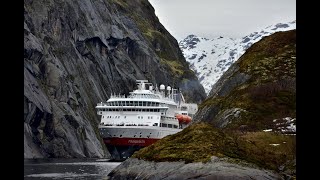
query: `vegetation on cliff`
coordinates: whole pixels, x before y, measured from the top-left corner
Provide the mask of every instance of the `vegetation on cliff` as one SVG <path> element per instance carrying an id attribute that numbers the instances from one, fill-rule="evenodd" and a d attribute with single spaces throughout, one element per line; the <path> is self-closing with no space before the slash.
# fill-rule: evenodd
<path id="1" fill-rule="evenodd" d="M 287 136 L 279 133 L 265 132 L 253 132 L 240 134 L 236 133 L 226 132 L 220 129 L 214 127 L 207 123 L 201 122 L 192 125 L 177 134 L 171 135 L 164 138 L 154 144 L 142 149 L 134 154 L 132 157 L 152 161 L 162 162 L 163 161 L 185 161 L 186 163 L 197 162 L 206 162 L 210 161 L 212 156 L 233 158 L 230 161 L 237 163 L 243 161 L 255 164 L 260 167 L 280 171 L 279 168 L 284 165 L 286 169 L 281 169 L 281 171 L 288 170 L 293 170 L 295 167 L 295 136 Z"/>
<path id="2" fill-rule="evenodd" d="M 295 135 L 288 135 L 284 128 L 289 125 L 283 121 L 288 121 L 294 126 L 296 122 L 296 93 L 295 88 L 296 66 L 296 30 L 284 32 L 279 32 L 264 38 L 250 47 L 244 55 L 234 64 L 230 68 L 213 87 L 207 99 L 199 105 L 199 110 L 196 115 L 196 122 L 179 133 L 166 137 L 154 144 L 135 153 L 133 157 L 151 161 L 185 161 L 186 163 L 193 162 L 209 162 L 212 156 L 223 157 L 228 157 L 229 161 L 238 162 L 247 162 L 255 164 L 260 167 L 295 176 L 296 143 L 296 139 Z"/>
<path id="3" fill-rule="evenodd" d="M 222 76 L 224 82 L 221 89 L 217 88 L 212 91 L 209 96 L 199 107 L 199 111 L 197 119 L 209 122 L 218 127 L 233 129 L 238 129 L 245 126 L 247 131 L 252 130 L 252 131 L 270 128 L 274 130 L 275 124 L 273 120 L 288 117 L 294 118 L 296 113 L 296 34 L 295 29 L 287 32 L 279 32 L 264 38 L 250 47 L 246 52 L 233 66 L 234 70 L 229 77 Z M 225 111 L 234 108 L 238 108 L 242 110 L 239 117 L 235 118 L 231 123 L 222 123 L 226 118 Z M 246 81 L 235 85 L 228 93 L 223 94 L 222 91 L 233 85 L 232 79 L 240 74 L 244 74 L 249 77 Z M 215 108 L 215 111 L 209 110 Z M 220 85 L 217 83 L 216 87 Z"/>
<path id="4" fill-rule="evenodd" d="M 109 0 L 95 1 L 49 0 L 39 1 L 25 0 L 24 7 L 24 119 L 24 151 L 25 158 L 59 157 L 63 158 L 86 157 L 104 157 L 108 155 L 98 131 L 99 117 L 96 113 L 95 105 L 99 102 L 106 101 L 112 93 L 127 94 L 136 88 L 136 79 L 146 79 L 153 83 L 163 84 L 181 88 L 188 101 L 201 102 L 205 97 L 205 92 L 183 57 L 177 42 L 163 27 L 154 13 L 154 9 L 147 0 Z"/>
<path id="5" fill-rule="evenodd" d="M 173 86 L 178 87 L 182 89 L 185 95 L 186 101 L 201 102 L 192 98 L 195 96 L 200 97 L 200 100 L 204 100 L 205 96 L 204 90 L 202 86 L 198 88 L 198 92 L 192 93 L 187 91 L 188 89 L 192 89 L 196 86 L 200 86 L 195 74 L 190 68 L 182 53 L 176 40 L 165 28 L 159 21 L 159 20 L 154 14 L 154 9 L 148 1 L 144 0 L 129 1 L 123 0 L 113 0 L 119 9 L 121 11 L 128 16 L 134 20 L 142 34 L 152 48 L 160 59 L 160 63 L 166 71 L 170 73 L 172 78 L 171 82 L 166 82 Z"/>

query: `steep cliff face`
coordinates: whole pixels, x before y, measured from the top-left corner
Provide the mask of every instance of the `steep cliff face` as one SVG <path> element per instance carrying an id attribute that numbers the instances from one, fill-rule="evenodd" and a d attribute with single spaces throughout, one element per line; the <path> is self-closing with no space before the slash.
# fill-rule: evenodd
<path id="1" fill-rule="evenodd" d="M 127 93 L 135 87 L 135 79 L 147 79 L 154 83 L 163 84 L 179 87 L 186 95 L 187 100 L 200 103 L 205 97 L 204 90 L 184 59 L 177 42 L 165 29 L 154 14 L 154 10 L 147 0 L 138 0 L 126 1 L 116 0 L 86 1 L 56 0 L 50 1 L 46 0 L 40 1 L 25 0 L 24 9 L 24 104 L 24 126 L 25 158 L 44 157 L 102 157 L 108 155 L 98 133 L 98 126 L 99 120 L 95 109 L 96 103 L 106 100 L 113 93 Z"/>
<path id="2" fill-rule="evenodd" d="M 296 34 L 294 29 L 293 31 L 279 32 L 264 38 L 250 47 L 242 57 L 226 71 L 223 75 L 213 87 L 207 99 L 200 105 L 198 113 L 196 114 L 195 121 L 203 121 L 208 122 L 217 127 L 222 128 L 254 131 L 265 129 L 272 129 L 276 131 L 296 130 L 289 127 L 295 125 L 296 101 Z"/>
<path id="3" fill-rule="evenodd" d="M 273 170 L 280 177 L 269 177 L 265 174 L 261 176 L 257 174 L 248 174 L 237 171 L 236 175 L 242 174 L 238 177 L 233 177 L 232 172 L 228 178 L 282 179 L 295 179 L 296 140 L 295 135 L 296 111 L 296 89 L 295 85 L 296 69 L 296 31 L 279 32 L 264 38 L 250 47 L 242 57 L 229 68 L 213 87 L 207 99 L 199 105 L 199 110 L 196 114 L 194 123 L 178 133 L 166 137 L 147 147 L 135 152 L 132 157 L 141 160 L 132 159 L 127 160 L 109 174 L 115 179 L 127 176 L 138 177 L 142 176 L 153 177 L 155 173 L 146 170 L 145 163 L 150 165 L 155 169 L 163 170 L 168 178 L 172 175 L 193 179 L 182 169 L 187 168 L 180 165 L 181 161 L 187 163 L 188 172 L 196 172 L 196 177 L 221 178 L 220 173 L 226 175 L 234 170 L 230 167 L 244 163 L 251 163 L 265 169 Z M 211 166 L 212 158 L 227 158 L 232 165 L 218 171 L 216 167 Z M 165 161 L 175 162 L 171 167 L 172 171 L 162 167 Z M 130 170 L 122 171 L 123 166 Z M 248 172 L 253 172 L 251 168 Z M 154 161 L 158 163 L 149 162 Z"/>

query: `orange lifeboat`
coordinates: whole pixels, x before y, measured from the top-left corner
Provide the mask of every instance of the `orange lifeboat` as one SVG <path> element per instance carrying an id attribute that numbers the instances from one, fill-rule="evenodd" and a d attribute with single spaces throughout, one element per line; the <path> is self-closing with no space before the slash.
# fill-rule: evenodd
<path id="1" fill-rule="evenodd" d="M 186 115 L 177 114 L 176 117 L 178 119 L 179 123 L 182 123 L 187 124 L 191 122 L 191 117 Z"/>

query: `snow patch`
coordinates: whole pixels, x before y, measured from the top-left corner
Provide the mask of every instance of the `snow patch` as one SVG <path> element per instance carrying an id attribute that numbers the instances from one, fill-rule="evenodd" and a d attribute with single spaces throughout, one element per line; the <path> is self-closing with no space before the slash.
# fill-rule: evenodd
<path id="1" fill-rule="evenodd" d="M 262 131 L 266 132 L 271 132 L 273 130 L 271 129 L 266 129 Z"/>
<path id="2" fill-rule="evenodd" d="M 242 38 L 224 38 L 221 36 L 216 37 L 210 40 L 204 37 L 199 37 L 195 35 L 189 35 L 184 39 L 179 42 L 180 49 L 181 49 L 186 60 L 190 63 L 190 67 L 196 74 L 200 82 L 203 86 L 207 95 L 211 91 L 212 87 L 219 79 L 226 70 L 236 61 L 241 57 L 250 46 L 258 41 L 264 37 L 272 34 L 279 31 L 286 31 L 296 29 L 296 20 L 288 23 L 280 23 L 266 27 L 266 28 L 259 31 L 254 32 Z M 207 68 L 204 68 L 204 65 L 207 65 Z M 203 78 L 200 80 L 201 76 Z M 201 55 L 205 54 L 205 56 Z"/>
<path id="3" fill-rule="evenodd" d="M 281 144 L 268 144 L 274 146 L 279 146 Z"/>

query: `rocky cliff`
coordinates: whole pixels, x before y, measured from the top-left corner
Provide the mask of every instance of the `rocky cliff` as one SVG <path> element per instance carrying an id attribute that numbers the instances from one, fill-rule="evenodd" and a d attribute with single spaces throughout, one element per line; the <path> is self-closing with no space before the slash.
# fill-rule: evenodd
<path id="1" fill-rule="evenodd" d="M 201 104 L 195 118 L 195 121 L 203 121 L 208 122 L 219 128 L 224 128 L 253 131 L 267 129 L 272 129 L 275 131 L 284 131 L 289 130 L 293 123 L 295 124 L 296 110 L 296 30 L 278 32 L 264 38 L 250 47 L 241 58 L 228 69 L 212 88 L 207 99 Z"/>
<path id="2" fill-rule="evenodd" d="M 296 140 L 295 136 L 296 110 L 295 90 L 296 62 L 296 30 L 284 32 L 278 32 L 262 39 L 250 47 L 242 57 L 227 70 L 214 86 L 206 100 L 200 104 L 199 109 L 195 117 L 195 123 L 176 134 L 167 136 L 153 144 L 134 153 L 131 160 L 127 160 L 110 173 L 111 178 L 120 179 L 127 176 L 131 178 L 145 178 L 156 179 L 159 174 L 168 179 L 193 179 L 197 178 L 206 179 L 295 179 L 296 161 Z M 264 170 L 272 170 L 272 174 Z M 152 167 L 147 169 L 146 164 Z M 125 172 L 122 168 L 126 168 Z M 193 172 L 195 176 L 189 172 Z"/>
<path id="3" fill-rule="evenodd" d="M 201 102 L 205 97 L 205 92 L 193 72 L 189 69 L 176 41 L 159 22 L 158 18 L 154 15 L 154 10 L 147 0 L 101 0 L 97 1 L 47 0 L 36 1 L 30 0 L 24 0 L 24 7 L 24 143 L 24 158 L 56 157 L 102 157 L 108 155 L 98 133 L 99 118 L 95 109 L 96 103 L 107 100 L 111 93 L 126 94 L 135 88 L 135 79 L 147 79 L 151 82 L 179 87 L 185 95 L 188 101 Z"/>

